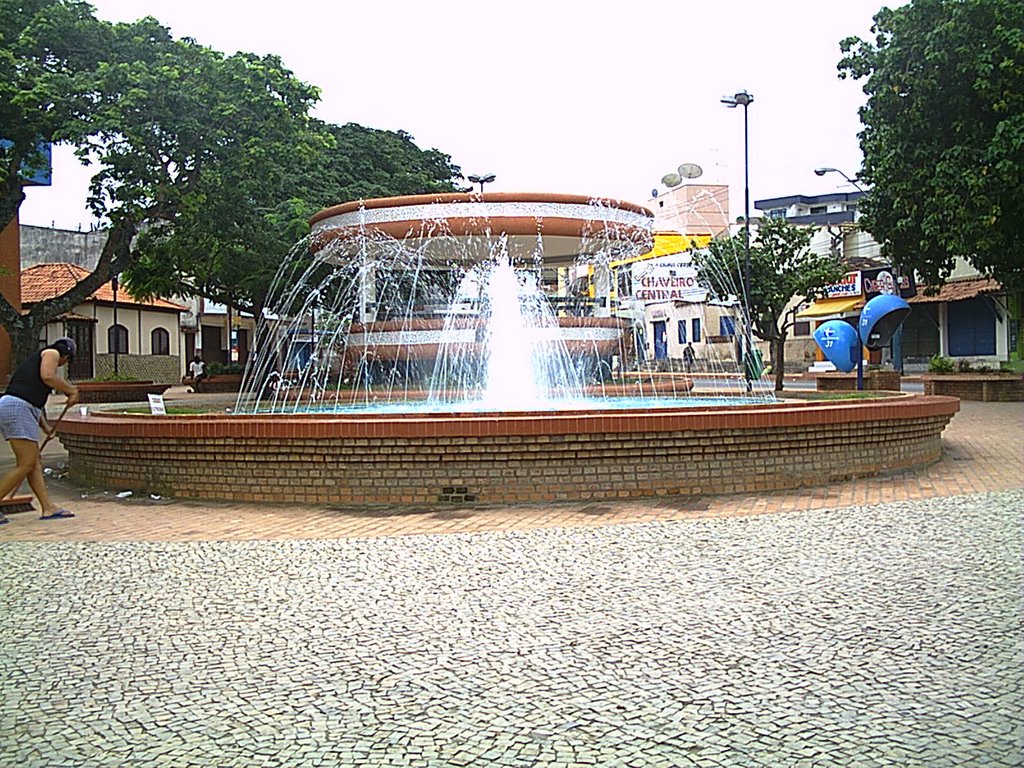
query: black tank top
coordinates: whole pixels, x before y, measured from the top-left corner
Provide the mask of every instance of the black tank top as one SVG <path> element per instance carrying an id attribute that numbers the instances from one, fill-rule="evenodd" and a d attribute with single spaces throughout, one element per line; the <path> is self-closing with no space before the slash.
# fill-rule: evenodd
<path id="1" fill-rule="evenodd" d="M 52 389 L 43 382 L 40 375 L 41 351 L 37 351 L 24 360 L 12 375 L 9 381 L 5 394 L 18 397 L 39 408 L 44 408 Z"/>

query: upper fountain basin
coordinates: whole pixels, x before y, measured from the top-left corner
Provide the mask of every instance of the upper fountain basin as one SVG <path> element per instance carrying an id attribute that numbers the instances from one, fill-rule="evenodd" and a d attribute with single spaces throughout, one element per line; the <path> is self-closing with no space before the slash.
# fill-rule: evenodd
<path id="1" fill-rule="evenodd" d="M 356 253 L 360 239 L 374 232 L 396 238 L 430 256 L 435 250 L 439 258 L 450 260 L 454 254 L 468 265 L 490 258 L 495 240 L 503 239 L 512 261 L 531 259 L 539 252 L 547 266 L 568 266 L 584 255 L 597 253 L 614 254 L 619 248 L 625 253 L 640 253 L 653 247 L 653 214 L 648 208 L 612 199 L 560 194 L 528 193 L 446 193 L 371 199 L 351 202 L 322 210 L 312 217 L 312 250 L 316 252 L 333 242 L 333 259 L 344 259 Z M 452 249 L 451 238 L 459 239 L 459 248 Z M 347 240 L 352 240 L 351 248 L 344 247 Z"/>

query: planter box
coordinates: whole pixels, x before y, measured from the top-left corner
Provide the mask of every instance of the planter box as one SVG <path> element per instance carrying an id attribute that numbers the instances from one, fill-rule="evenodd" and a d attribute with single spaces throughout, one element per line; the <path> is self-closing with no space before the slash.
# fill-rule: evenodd
<path id="1" fill-rule="evenodd" d="M 170 384 L 160 384 L 149 381 L 110 381 L 108 382 L 82 382 L 76 384 L 79 394 L 79 402 L 86 403 L 145 402 L 149 394 L 161 394 L 169 388 Z"/>
<path id="2" fill-rule="evenodd" d="M 863 373 L 864 390 L 901 391 L 901 374 L 894 370 L 868 370 Z M 833 373 L 817 373 L 816 380 L 816 391 L 849 391 L 856 390 L 856 373 Z"/>
<path id="3" fill-rule="evenodd" d="M 927 374 L 922 376 L 926 394 L 937 394 L 954 396 L 964 400 L 991 402 L 1017 402 L 1024 401 L 1024 374 L 1010 373 L 960 373 L 956 374 Z"/>
<path id="4" fill-rule="evenodd" d="M 241 386 L 242 374 L 219 374 L 217 375 L 212 375 L 203 380 L 201 387 L 201 393 L 221 393 L 238 392 Z M 188 386 L 194 387 L 194 379 L 190 377 L 182 378 L 182 383 Z"/>

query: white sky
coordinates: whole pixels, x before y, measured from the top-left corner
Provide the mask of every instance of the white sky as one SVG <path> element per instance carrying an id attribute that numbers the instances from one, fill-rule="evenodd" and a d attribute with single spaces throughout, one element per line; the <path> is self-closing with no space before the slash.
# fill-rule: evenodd
<path id="1" fill-rule="evenodd" d="M 100 18 L 124 22 L 152 14 L 178 37 L 188 36 L 228 54 L 238 50 L 278 54 L 297 77 L 322 89 L 316 115 L 326 121 L 410 132 L 419 147 L 446 151 L 465 174 L 496 173 L 486 191 L 575 193 L 645 203 L 663 175 L 685 161 L 703 166 L 701 182 L 730 184 L 732 219 L 743 211 L 743 113 L 720 104 L 720 97 L 745 89 L 756 97 L 749 109 L 751 202 L 761 198 L 852 189 L 838 174 L 815 177 L 814 167 L 833 166 L 854 177 L 860 164 L 858 107 L 863 103 L 862 83 L 838 79 L 839 40 L 851 35 L 866 37 L 883 0 L 634 0 L 522 0 L 499 2 L 456 0 L 289 0 L 91 0 Z M 87 229 L 93 221 L 83 206 L 89 175 L 66 148 L 54 147 L 53 187 L 29 189 L 20 213 L 23 224 Z"/>

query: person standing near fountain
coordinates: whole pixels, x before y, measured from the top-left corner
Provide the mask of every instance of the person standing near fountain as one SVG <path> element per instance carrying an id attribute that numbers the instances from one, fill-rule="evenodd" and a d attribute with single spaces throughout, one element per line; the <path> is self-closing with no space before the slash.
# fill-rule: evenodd
<path id="1" fill-rule="evenodd" d="M 77 351 L 76 341 L 69 338 L 60 338 L 44 349 L 34 353 L 21 363 L 11 377 L 6 391 L 0 398 L 0 433 L 9 443 L 16 459 L 16 466 L 7 472 L 0 481 L 0 498 L 4 498 L 18 487 L 26 478 L 41 507 L 41 519 L 75 517 L 72 512 L 56 506 L 50 499 L 45 485 L 38 444 L 39 428 L 50 431 L 45 416 L 46 401 L 54 388 L 67 396 L 67 408 L 78 402 L 78 390 L 58 374 L 58 369 L 72 359 Z M 0 524 L 7 522 L 7 518 L 0 514 Z"/>
<path id="2" fill-rule="evenodd" d="M 687 373 L 692 373 L 695 361 L 695 352 L 692 343 L 688 342 L 683 351 L 683 358 L 685 369 Z"/>

